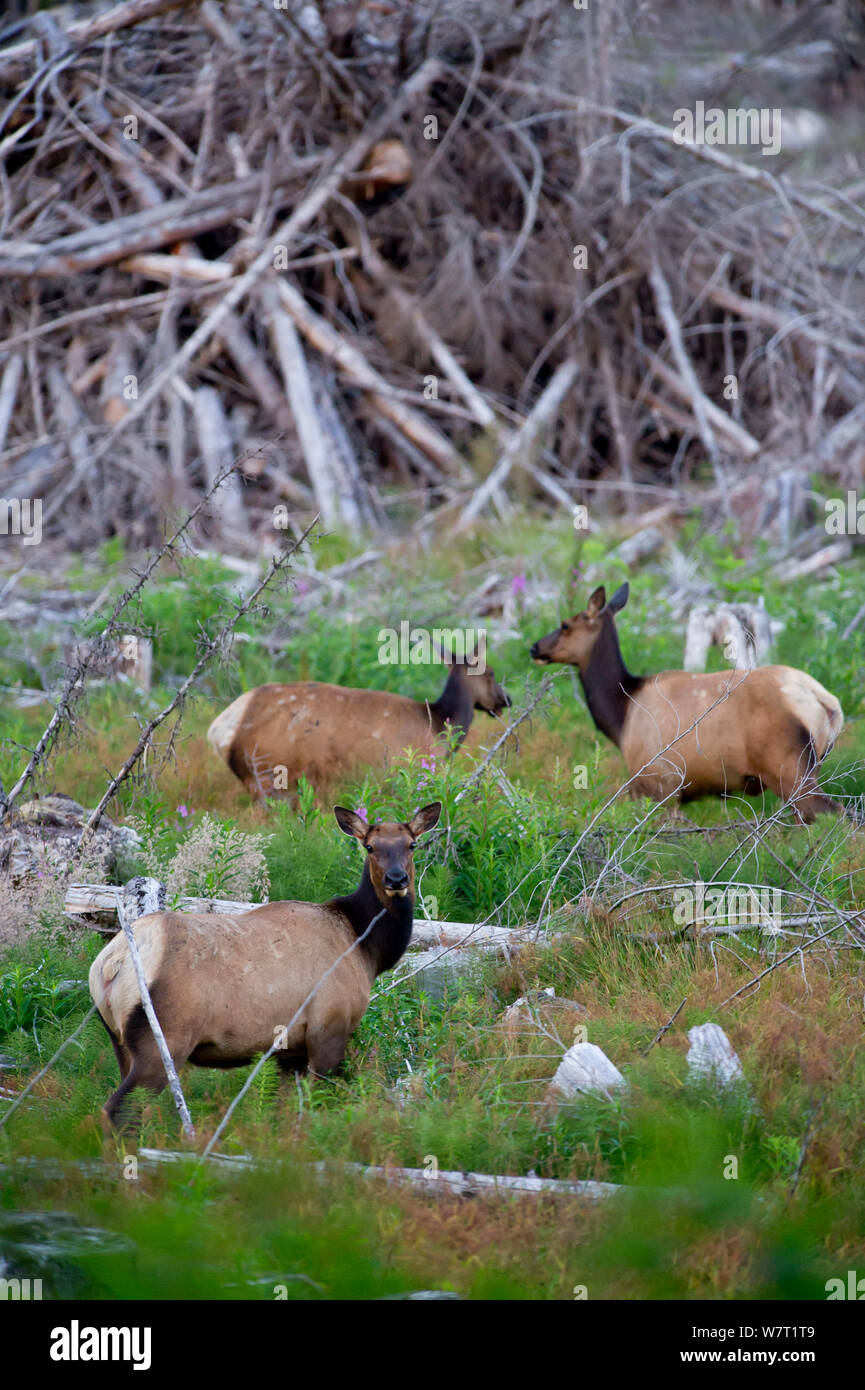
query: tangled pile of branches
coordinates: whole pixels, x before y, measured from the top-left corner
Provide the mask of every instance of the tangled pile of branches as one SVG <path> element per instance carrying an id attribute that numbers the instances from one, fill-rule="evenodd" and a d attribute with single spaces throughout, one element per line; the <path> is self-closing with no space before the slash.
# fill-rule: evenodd
<path id="1" fill-rule="evenodd" d="M 770 89 L 781 65 L 784 89 L 845 111 L 839 60 L 850 14 L 844 4 L 813 6 L 765 40 L 778 16 L 731 4 L 736 44 L 749 25 L 753 48 L 708 62 L 682 58 L 673 92 L 659 80 L 661 44 L 681 21 L 674 5 L 626 0 L 581 10 L 551 0 L 391 3 L 387 0 L 274 4 L 251 0 L 124 0 L 106 7 L 29 14 L 0 33 L 0 456 L 5 497 L 44 498 L 43 526 L 83 545 L 120 532 L 133 544 L 153 541 L 167 513 L 190 505 L 237 455 L 243 459 L 211 522 L 222 543 L 251 552 L 273 537 L 274 507 L 297 532 L 318 511 L 327 525 L 381 530 L 419 515 L 466 527 L 487 511 L 507 515 L 516 491 L 567 508 L 600 483 L 634 510 L 643 492 L 698 482 L 757 529 L 771 521 L 789 476 L 817 469 L 849 484 L 861 477 L 865 376 L 863 157 L 815 115 L 821 178 L 811 149 L 764 157 L 759 149 L 678 142 L 675 110 Z"/>

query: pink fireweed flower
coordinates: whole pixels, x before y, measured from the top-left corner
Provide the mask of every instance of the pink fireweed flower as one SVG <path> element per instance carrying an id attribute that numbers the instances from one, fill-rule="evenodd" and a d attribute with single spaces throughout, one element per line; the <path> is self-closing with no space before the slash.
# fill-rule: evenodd
<path id="1" fill-rule="evenodd" d="M 527 580 L 525 573 L 519 573 L 514 575 L 511 581 L 511 591 L 513 595 L 525 592 Z"/>

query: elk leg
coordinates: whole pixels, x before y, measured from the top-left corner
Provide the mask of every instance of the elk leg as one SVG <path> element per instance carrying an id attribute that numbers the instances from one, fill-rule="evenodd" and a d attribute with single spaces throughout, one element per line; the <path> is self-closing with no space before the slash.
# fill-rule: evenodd
<path id="1" fill-rule="evenodd" d="M 307 1057 L 305 1053 L 294 1054 L 276 1053 L 277 1064 L 281 1073 L 286 1076 L 289 1076 L 304 1071 L 307 1065 Z"/>
<path id="2" fill-rule="evenodd" d="M 817 778 L 818 762 L 810 736 L 803 729 L 800 736 L 802 741 L 801 753 L 788 755 L 775 773 L 762 772 L 761 777 L 764 783 L 784 801 L 789 801 L 798 821 L 804 824 L 812 824 L 818 814 L 829 812 L 840 812 L 840 804 L 820 790 Z"/>
<path id="3" fill-rule="evenodd" d="M 307 1032 L 307 1048 L 309 1063 L 309 1070 L 312 1075 L 323 1077 L 337 1069 L 343 1061 L 349 1037 L 343 1033 L 323 1033 L 311 1034 Z"/>
<path id="4" fill-rule="evenodd" d="M 131 1058 L 128 1050 L 108 1025 L 102 1015 L 97 1010 L 97 1015 L 108 1033 L 116 1057 L 122 1081 L 128 1075 L 131 1065 Z"/>
<path id="5" fill-rule="evenodd" d="M 156 1096 L 167 1086 L 167 1078 L 163 1061 L 142 1006 L 138 1004 L 132 1014 L 126 1026 L 125 1049 L 131 1058 L 131 1065 L 119 1088 L 109 1099 L 104 1108 L 104 1113 L 110 1125 L 115 1129 L 120 1129 L 119 1113 L 129 1092 L 137 1087 L 143 1087 Z M 172 1046 L 170 1038 L 165 1039 L 178 1072 L 188 1059 L 190 1048 L 188 1043 L 184 1046 Z"/>

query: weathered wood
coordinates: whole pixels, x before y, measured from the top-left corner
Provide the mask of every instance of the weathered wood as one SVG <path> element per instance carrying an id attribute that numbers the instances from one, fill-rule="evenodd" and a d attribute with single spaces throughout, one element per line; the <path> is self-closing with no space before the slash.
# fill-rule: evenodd
<path id="1" fill-rule="evenodd" d="M 689 671 L 704 671 L 709 648 L 714 645 L 720 646 L 731 664 L 741 669 L 751 669 L 764 663 L 768 656 L 771 643 L 771 625 L 769 615 L 761 604 L 734 604 L 720 603 L 715 605 L 698 605 L 689 612 L 683 668 Z"/>
<path id="2" fill-rule="evenodd" d="M 717 406 L 708 397 L 702 396 L 702 406 L 706 417 L 717 433 L 722 434 L 731 448 L 747 459 L 753 458 L 760 453 L 762 447 L 759 441 L 740 425 L 728 414 Z M 653 372 L 668 386 L 679 399 L 688 402 L 692 402 L 692 388 L 671 367 L 655 354 L 651 354 L 650 360 Z"/>
<path id="3" fill-rule="evenodd" d="M 21 354 L 15 353 L 10 356 L 5 365 L 0 383 L 0 451 L 3 450 L 8 430 L 14 410 L 19 386 L 23 370 L 23 358 Z"/>
<path id="4" fill-rule="evenodd" d="M 340 373 L 369 394 L 375 408 L 448 475 L 466 476 L 467 470 L 447 438 L 412 408 L 399 399 L 385 379 L 366 359 L 360 351 L 309 306 L 301 293 L 289 283 L 281 279 L 278 283 L 279 298 L 301 332 L 335 367 Z"/>
<path id="5" fill-rule="evenodd" d="M 575 360 L 569 359 L 560 365 L 520 428 L 510 439 L 496 464 L 484 481 L 475 491 L 460 516 L 456 529 L 461 530 L 471 525 L 496 491 L 506 480 L 515 464 L 528 455 L 538 435 L 553 422 L 568 391 L 576 379 L 579 368 Z"/>
<path id="6" fill-rule="evenodd" d="M 231 467 L 235 452 L 229 424 L 224 412 L 218 390 L 209 386 L 203 386 L 192 392 L 192 408 L 208 486 L 212 487 L 218 477 Z M 244 509 L 240 479 L 235 469 L 213 495 L 212 507 L 224 534 L 234 533 L 244 535 L 249 531 Z"/>
<path id="7" fill-rule="evenodd" d="M 815 573 L 831 565 L 839 564 L 851 555 L 853 548 L 852 540 L 844 537 L 813 553 L 803 560 L 786 560 L 774 566 L 772 573 L 779 581 L 788 582 Z"/>
<path id="8" fill-rule="evenodd" d="M 531 939 L 531 932 L 500 926 L 415 918 L 413 931 L 409 949 L 425 949 L 436 946 L 463 947 L 475 944 L 505 948 L 521 944 Z M 74 915 L 116 912 L 116 888 L 110 885 L 72 883 L 65 889 L 64 910 Z M 216 899 L 205 899 L 183 895 L 178 901 L 177 910 L 184 912 L 235 915 L 252 910 L 261 904 L 248 901 Z"/>
<path id="9" fill-rule="evenodd" d="M 694 414 L 699 435 L 714 469 L 725 511 L 729 514 L 729 505 L 726 498 L 725 483 L 719 450 L 710 419 L 709 403 L 702 390 L 697 375 L 686 350 L 680 324 L 674 310 L 671 290 L 661 268 L 657 254 L 653 252 L 649 269 L 649 278 L 656 306 Z"/>
<path id="10" fill-rule="evenodd" d="M 400 117 L 404 110 L 423 94 L 442 72 L 442 65 L 435 59 L 429 59 L 406 81 L 384 111 L 373 118 L 278 228 L 242 275 L 234 279 L 222 298 L 173 356 L 154 376 L 133 408 L 96 452 L 99 458 L 114 447 L 115 436 L 142 415 L 187 364 L 191 362 L 215 333 L 226 314 L 237 307 L 241 301 L 273 267 L 273 246 L 290 246 L 337 191 L 345 175 L 356 170 L 374 145 Z"/>
<path id="11" fill-rule="evenodd" d="M 489 1196 L 555 1195 L 597 1200 L 613 1196 L 627 1189 L 619 1185 L 589 1180 L 558 1180 L 519 1175 L 513 1176 L 465 1172 L 365 1165 L 358 1163 L 324 1160 L 313 1165 L 313 1170 L 321 1177 L 350 1173 L 368 1179 L 418 1188 L 432 1195 Z M 142 1162 L 155 1166 L 167 1163 L 190 1162 L 191 1155 L 179 1152 L 141 1147 L 139 1157 Z M 244 1172 L 264 1165 L 248 1155 L 227 1155 L 213 1153 L 207 1156 L 220 1167 Z"/>
<path id="12" fill-rule="evenodd" d="M 263 175 L 253 175 L 246 179 L 202 190 L 187 197 L 168 200 L 103 224 L 61 237 L 43 247 L 25 243 L 7 242 L 0 254 L 0 276 L 32 276 L 42 278 L 56 278 L 85 272 L 225 226 L 252 213 L 258 205 L 265 187 Z M 287 187 L 298 179 L 297 172 L 293 171 L 276 180 L 277 187 Z"/>
<path id="13" fill-rule="evenodd" d="M 433 360 L 463 399 L 477 422 L 483 429 L 496 427 L 496 417 L 492 408 L 471 381 L 448 346 L 429 322 L 416 299 L 398 284 L 395 273 L 367 239 L 362 245 L 359 238 L 353 243 L 361 255 L 363 267 L 379 285 L 383 286 L 394 303 L 405 317 Z"/>
<path id="14" fill-rule="evenodd" d="M 127 0 L 92 18 L 72 21 L 65 30 L 63 36 L 72 43 L 82 48 L 97 39 L 133 26 L 172 10 L 188 6 L 193 0 Z M 39 57 L 42 45 L 39 39 L 26 40 L 0 51 L 0 77 L 14 76 L 17 69 Z"/>
<path id="15" fill-rule="evenodd" d="M 689 1079 L 697 1081 L 710 1080 L 721 1092 L 743 1084 L 745 1079 L 739 1059 L 723 1030 L 716 1024 L 710 1022 L 691 1028 L 688 1033 L 690 1047 L 687 1057 Z"/>
<path id="16" fill-rule="evenodd" d="M 343 493 L 339 497 L 325 437 L 316 407 L 306 358 L 292 319 L 280 306 L 275 286 L 267 284 L 263 296 L 269 316 L 271 334 L 309 478 L 323 524 L 329 529 L 340 521 L 356 526 L 358 519 L 357 509 L 352 499 Z"/>

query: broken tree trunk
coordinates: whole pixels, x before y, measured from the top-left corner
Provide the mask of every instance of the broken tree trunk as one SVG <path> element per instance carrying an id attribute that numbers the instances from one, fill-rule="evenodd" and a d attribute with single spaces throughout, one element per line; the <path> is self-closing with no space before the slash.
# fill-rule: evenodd
<path id="1" fill-rule="evenodd" d="M 575 360 L 569 359 L 560 365 L 520 428 L 510 439 L 497 463 L 481 485 L 475 491 L 461 514 L 456 529 L 461 530 L 471 525 L 496 491 L 506 480 L 515 464 L 519 462 L 525 466 L 532 447 L 541 431 L 554 422 L 565 396 L 577 377 L 578 367 Z"/>
<path id="2" fill-rule="evenodd" d="M 368 362 L 361 352 L 309 306 L 301 293 L 290 283 L 280 279 L 277 286 L 280 301 L 308 341 L 331 362 L 340 373 L 369 394 L 376 409 L 449 476 L 466 476 L 466 470 L 456 451 L 444 435 L 424 419 L 419 413 L 398 398 L 389 384 Z"/>
<path id="3" fill-rule="evenodd" d="M 324 525 L 329 529 L 341 521 L 355 527 L 358 522 L 357 508 L 352 498 L 338 493 L 326 440 L 316 408 L 307 362 L 294 324 L 288 314 L 282 309 L 274 286 L 268 285 L 263 295 L 268 312 L 274 348 L 282 373 L 284 385 L 318 509 Z"/>
<path id="4" fill-rule="evenodd" d="M 771 643 L 771 622 L 765 607 L 760 604 L 734 604 L 720 603 L 716 605 L 698 605 L 689 614 L 683 667 L 689 671 L 704 671 L 709 648 L 715 644 L 723 649 L 725 658 L 739 669 L 751 669 L 762 664 L 767 659 Z"/>
<path id="5" fill-rule="evenodd" d="M 23 356 L 17 353 L 10 356 L 6 363 L 0 383 L 0 452 L 4 448 L 6 437 L 14 410 L 23 369 Z"/>
<path id="6" fill-rule="evenodd" d="M 505 948 L 522 944 L 534 938 L 528 930 L 503 927 L 491 924 L 477 924 L 415 918 L 409 949 L 444 946 L 490 945 Z M 98 884 L 70 884 L 65 891 L 64 910 L 73 915 L 114 913 L 116 909 L 116 888 L 110 885 Z M 177 909 L 183 912 L 234 915 L 252 910 L 261 904 L 248 901 L 206 899 L 184 896 L 179 899 Z"/>
<path id="7" fill-rule="evenodd" d="M 235 452 L 229 424 L 224 412 L 218 390 L 209 386 L 202 386 L 193 392 L 191 401 L 208 488 L 212 488 L 217 479 L 231 467 Z M 214 493 L 211 504 L 223 534 L 246 534 L 247 529 L 240 482 L 236 470 L 232 470 Z"/>

